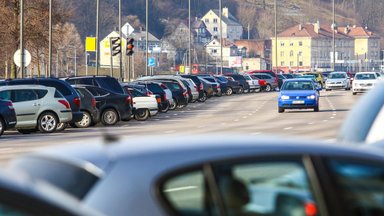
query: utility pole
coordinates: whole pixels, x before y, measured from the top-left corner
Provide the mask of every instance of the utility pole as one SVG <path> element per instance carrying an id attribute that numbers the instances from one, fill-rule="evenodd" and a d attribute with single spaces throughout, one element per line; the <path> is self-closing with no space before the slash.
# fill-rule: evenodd
<path id="1" fill-rule="evenodd" d="M 21 78 L 24 78 L 24 64 L 25 66 L 24 57 L 25 53 L 24 52 L 24 43 L 23 39 L 24 29 L 24 1 L 22 0 L 20 0 L 20 44 L 21 56 L 20 54 L 21 62 L 20 60 L 21 64 L 20 70 L 21 74 Z"/>
<path id="2" fill-rule="evenodd" d="M 337 29 L 335 21 L 335 0 L 333 0 L 333 22 L 332 27 L 333 39 L 332 48 L 333 46 L 332 62 L 332 68 L 334 72 L 335 69 L 335 30 Z"/>
<path id="3" fill-rule="evenodd" d="M 148 47 L 148 0 L 146 0 L 146 60 L 145 64 L 146 72 L 146 76 L 148 76 L 148 50 L 149 52 Z"/>
<path id="4" fill-rule="evenodd" d="M 122 62 L 122 51 L 123 53 L 122 44 L 122 32 L 121 25 L 122 19 L 121 15 L 122 17 L 121 10 L 121 0 L 119 0 L 119 29 L 120 45 L 119 61 L 120 69 L 120 81 L 123 81 L 123 77 Z"/>
<path id="5" fill-rule="evenodd" d="M 247 30 L 248 34 L 248 41 L 250 38 L 250 24 L 248 22 L 248 32 Z"/>
<path id="6" fill-rule="evenodd" d="M 48 66 L 48 71 L 46 75 L 46 77 L 50 77 L 52 74 L 51 75 L 52 63 L 52 0 L 49 0 L 49 49 Z"/>
<path id="7" fill-rule="evenodd" d="M 274 5 L 275 21 L 275 27 L 274 31 L 275 37 L 275 60 L 276 74 L 278 74 L 278 61 L 277 54 L 278 56 L 277 51 L 278 51 L 277 46 L 278 45 L 277 40 L 277 0 L 274 1 Z M 273 65 L 272 66 L 273 68 Z"/>
<path id="8" fill-rule="evenodd" d="M 191 73 L 191 0 L 188 0 L 188 12 L 189 10 L 188 14 L 189 18 L 188 21 L 189 19 L 188 25 L 189 23 L 189 44 L 188 48 L 189 46 L 188 55 L 188 61 L 189 73 Z"/>
<path id="9" fill-rule="evenodd" d="M 222 0 L 219 0 L 219 11 L 220 15 L 219 13 L 220 21 L 219 25 L 220 31 L 220 64 L 221 62 L 220 67 L 220 75 L 224 74 L 223 73 L 223 45 L 222 28 Z"/>
<path id="10" fill-rule="evenodd" d="M 95 45 L 96 49 L 96 75 L 100 74 L 99 73 L 98 71 L 99 67 L 99 8 L 100 10 L 99 5 L 99 1 L 101 0 L 97 0 L 96 3 L 96 47 Z"/>

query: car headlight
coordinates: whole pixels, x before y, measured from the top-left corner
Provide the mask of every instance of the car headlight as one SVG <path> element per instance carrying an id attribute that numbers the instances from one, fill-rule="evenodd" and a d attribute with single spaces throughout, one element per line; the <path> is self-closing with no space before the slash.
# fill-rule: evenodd
<path id="1" fill-rule="evenodd" d="M 289 96 L 283 95 L 281 97 L 282 100 L 286 100 L 289 99 Z"/>
<path id="2" fill-rule="evenodd" d="M 309 95 L 311 96 L 307 96 L 307 99 L 315 99 L 317 97 L 314 95 Z"/>

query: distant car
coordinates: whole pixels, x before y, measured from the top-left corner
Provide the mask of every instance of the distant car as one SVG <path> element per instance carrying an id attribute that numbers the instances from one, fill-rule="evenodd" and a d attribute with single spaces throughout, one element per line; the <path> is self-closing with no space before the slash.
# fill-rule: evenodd
<path id="1" fill-rule="evenodd" d="M 226 76 L 232 77 L 232 78 L 238 82 L 239 82 L 240 88 L 238 92 L 239 93 L 241 94 L 245 92 L 249 92 L 250 87 L 247 81 L 243 75 L 237 74 L 227 74 Z"/>
<path id="2" fill-rule="evenodd" d="M 100 113 L 100 120 L 103 125 L 110 126 L 115 124 L 120 121 L 126 121 L 130 120 L 133 112 L 133 105 L 132 96 L 127 94 L 119 94 L 96 86 L 88 85 L 78 85 L 85 88 L 95 97 L 96 101 L 96 105 Z"/>
<path id="3" fill-rule="evenodd" d="M 278 82 L 275 82 L 275 78 L 269 75 L 270 74 L 259 73 L 255 73 L 251 75 L 251 76 L 255 77 L 260 80 L 264 80 L 266 82 L 266 86 L 265 86 L 264 90 L 268 92 L 275 90 L 277 87 L 278 89 Z"/>
<path id="4" fill-rule="evenodd" d="M 260 85 L 258 79 L 254 79 L 251 75 L 247 74 L 243 74 L 243 75 L 247 81 L 249 85 L 249 90 L 253 92 L 258 91 L 260 91 Z"/>
<path id="5" fill-rule="evenodd" d="M 37 85 L 13 85 L 11 86 L 4 86 L 0 87 L 0 98 L 12 101 L 16 113 L 17 123 L 15 127 L 21 133 L 30 133 L 38 130 L 43 133 L 51 133 L 55 131 L 59 123 L 69 123 L 72 119 L 72 113 L 69 102 L 65 98 L 58 90 L 52 87 Z"/>
<path id="6" fill-rule="evenodd" d="M 276 75 L 278 76 L 278 88 L 281 88 L 282 84 L 285 83 L 283 82 L 289 78 L 286 78 L 290 75 L 288 74 L 283 74 L 285 75 L 280 74 Z M 294 76 L 290 77 L 293 78 L 293 77 Z"/>
<path id="7" fill-rule="evenodd" d="M 64 78 L 65 81 L 68 82 L 73 85 L 75 84 L 82 85 L 90 85 L 97 86 L 101 88 L 106 89 L 112 92 L 119 94 L 124 94 L 124 91 L 120 85 L 116 78 L 109 76 L 80 76 L 78 77 L 74 77 Z"/>
<path id="8" fill-rule="evenodd" d="M 324 79 L 322 75 L 322 73 L 318 72 L 307 72 L 303 73 L 304 77 L 306 75 L 311 75 L 315 76 L 316 83 L 317 82 L 320 86 L 322 89 L 324 85 Z"/>
<path id="9" fill-rule="evenodd" d="M 197 86 L 199 94 L 199 98 L 198 101 L 203 102 L 202 100 L 204 96 L 204 87 L 203 85 L 198 77 L 199 76 L 193 75 L 187 75 L 181 74 L 183 75 L 177 75 L 182 77 L 184 78 L 188 78 L 192 79 L 196 86 Z M 208 96 L 205 96 L 205 100 L 207 97 Z"/>
<path id="10" fill-rule="evenodd" d="M 351 88 L 350 79 L 347 73 L 345 72 L 333 72 L 329 74 L 325 83 L 325 87 L 326 91 L 329 91 L 335 89 L 341 89 L 350 90 Z"/>
<path id="11" fill-rule="evenodd" d="M 0 136 L 2 135 L 5 130 L 7 130 L 11 129 L 15 127 L 17 121 L 16 119 L 16 115 L 12 102 L 9 100 L 5 100 L 1 98 L 1 93 L 0 96 Z"/>
<path id="12" fill-rule="evenodd" d="M 210 85 L 212 85 L 215 97 L 216 96 L 222 96 L 222 91 L 221 87 L 220 82 L 218 82 L 216 78 L 215 78 L 210 75 L 199 75 L 202 79 L 206 80 Z"/>
<path id="13" fill-rule="evenodd" d="M 180 84 L 181 80 L 180 82 L 173 80 L 169 80 L 171 79 L 167 80 L 157 80 L 155 81 L 163 83 L 172 93 L 173 102 L 170 106 L 169 109 L 173 110 L 177 108 L 181 109 L 187 106 L 188 104 L 188 99 L 187 92 Z"/>
<path id="14" fill-rule="evenodd" d="M 319 111 L 319 94 L 316 85 L 312 80 L 308 79 L 291 79 L 285 81 L 279 93 L 278 100 L 278 112 L 281 113 L 286 109 L 314 109 L 315 113 Z"/>
<path id="15" fill-rule="evenodd" d="M 96 106 L 96 100 L 92 93 L 90 92 L 84 87 L 73 85 L 73 86 L 80 96 L 81 102 L 80 110 L 83 112 L 83 118 L 80 122 L 71 123 L 72 128 L 73 127 L 82 128 L 86 128 L 90 126 L 96 125 L 100 120 L 100 113 Z"/>
<path id="16" fill-rule="evenodd" d="M 356 72 L 352 85 L 353 96 L 354 95 L 358 94 L 356 93 L 362 93 L 371 90 L 375 85 L 378 79 L 377 74 L 374 72 L 358 72 L 357 74 Z"/>
<path id="17" fill-rule="evenodd" d="M 220 135 L 220 139 L 215 136 L 191 137 L 185 136 L 177 138 L 159 137 L 131 139 L 122 139 L 114 143 L 92 140 L 86 143 L 66 144 L 13 159 L 5 169 L 11 174 L 16 173 L 31 181 L 55 186 L 69 195 L 80 200 L 85 205 L 106 215 L 120 216 L 131 215 L 139 216 L 176 215 L 184 216 L 197 215 L 221 215 L 240 216 L 244 215 L 287 216 L 297 215 L 304 216 L 331 215 L 384 215 L 383 190 L 384 157 L 382 150 L 377 148 L 335 144 L 308 140 Z"/>
<path id="18" fill-rule="evenodd" d="M 215 76 L 217 80 L 220 84 L 222 92 L 228 96 L 233 95 L 231 94 L 236 93 L 239 91 L 240 87 L 239 82 L 235 81 L 232 77 L 224 76 L 216 75 L 218 76 Z"/>
<path id="19" fill-rule="evenodd" d="M 214 92 L 212 84 L 210 84 L 207 80 L 203 79 L 200 77 L 198 77 L 198 78 L 202 84 L 203 88 L 203 96 L 199 98 L 198 102 L 205 102 L 206 100 L 214 95 Z"/>

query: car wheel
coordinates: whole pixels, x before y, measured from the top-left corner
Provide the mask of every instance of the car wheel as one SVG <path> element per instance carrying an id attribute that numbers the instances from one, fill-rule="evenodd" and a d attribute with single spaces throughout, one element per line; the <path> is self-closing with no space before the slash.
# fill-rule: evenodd
<path id="1" fill-rule="evenodd" d="M 271 85 L 269 84 L 268 83 L 265 89 L 267 92 L 270 92 L 272 89 Z"/>
<path id="2" fill-rule="evenodd" d="M 60 123 L 57 125 L 56 132 L 58 131 L 62 131 L 64 130 L 68 127 L 68 123 Z"/>
<path id="3" fill-rule="evenodd" d="M 101 116 L 101 120 L 102 124 L 107 125 L 105 126 L 115 125 L 118 121 L 118 115 L 116 111 L 113 109 L 111 108 L 104 110 Z"/>
<path id="4" fill-rule="evenodd" d="M 139 109 L 135 112 L 134 116 L 137 121 L 143 121 L 147 120 L 150 116 L 150 111 L 147 109 Z"/>
<path id="5" fill-rule="evenodd" d="M 29 134 L 37 131 L 37 129 L 17 129 L 18 132 L 22 134 Z"/>
<path id="6" fill-rule="evenodd" d="M 175 110 L 177 106 L 178 105 L 176 100 L 174 98 L 174 103 L 169 106 L 170 111 L 171 110 Z"/>
<path id="7" fill-rule="evenodd" d="M 319 106 L 318 105 L 314 108 L 314 112 L 319 112 Z"/>
<path id="8" fill-rule="evenodd" d="M 233 94 L 233 89 L 230 87 L 228 87 L 225 92 L 226 95 L 229 96 Z"/>
<path id="9" fill-rule="evenodd" d="M 43 133 L 51 133 L 55 131 L 58 125 L 58 119 L 54 113 L 50 112 L 45 112 L 41 114 L 38 119 L 38 130 Z"/>
<path id="10" fill-rule="evenodd" d="M 197 100 L 200 102 L 205 102 L 207 100 L 207 96 L 206 92 L 203 92 L 203 96 Z"/>
<path id="11" fill-rule="evenodd" d="M 74 125 L 79 128 L 86 128 L 90 126 L 92 122 L 92 120 L 91 116 L 88 112 L 84 111 L 83 113 L 83 117 L 81 121 L 75 123 Z"/>
<path id="12" fill-rule="evenodd" d="M 354 92 L 351 94 L 355 95 L 358 93 Z"/>
<path id="13" fill-rule="evenodd" d="M 0 137 L 4 132 L 5 128 L 5 124 L 2 118 L 0 118 Z"/>
<path id="14" fill-rule="evenodd" d="M 243 94 L 244 93 L 244 89 L 241 85 L 238 91 L 239 94 Z"/>
<path id="15" fill-rule="evenodd" d="M 280 107 L 278 107 L 278 113 L 282 113 L 286 110 L 284 108 Z"/>
<path id="16" fill-rule="evenodd" d="M 167 104 L 165 106 L 161 106 L 160 112 L 164 113 L 168 112 L 169 108 L 169 103 L 165 103 Z"/>
<path id="17" fill-rule="evenodd" d="M 331 89 L 326 89 L 326 91 L 331 91 Z"/>

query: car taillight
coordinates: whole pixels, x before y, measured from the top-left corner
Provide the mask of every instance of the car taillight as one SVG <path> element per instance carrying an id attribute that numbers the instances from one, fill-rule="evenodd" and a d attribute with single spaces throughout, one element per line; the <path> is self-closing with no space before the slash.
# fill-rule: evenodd
<path id="1" fill-rule="evenodd" d="M 92 98 L 91 103 L 92 107 L 95 108 L 96 106 L 96 99 L 94 98 Z"/>
<path id="2" fill-rule="evenodd" d="M 260 87 L 261 86 L 265 86 L 266 85 L 266 81 L 264 80 L 258 80 L 259 82 Z"/>
<path id="3" fill-rule="evenodd" d="M 153 95 L 154 94 L 150 91 L 147 91 L 147 96 Z"/>
<path id="4" fill-rule="evenodd" d="M 57 101 L 63 105 L 68 109 L 70 108 L 70 103 L 69 105 L 68 101 L 64 100 L 59 100 Z"/>
<path id="5" fill-rule="evenodd" d="M 7 102 L 7 105 L 9 109 L 13 110 L 14 108 L 12 102 Z"/>
<path id="6" fill-rule="evenodd" d="M 167 97 L 166 99 L 166 94 L 164 94 L 161 96 L 163 101 L 166 101 Z"/>
<path id="7" fill-rule="evenodd" d="M 73 101 L 79 108 L 81 104 L 81 103 L 80 99 L 81 98 L 77 97 L 73 99 Z"/>
<path id="8" fill-rule="evenodd" d="M 126 97 L 126 102 L 130 104 L 132 107 L 133 105 L 133 101 L 131 96 L 130 95 Z"/>
<path id="9" fill-rule="evenodd" d="M 200 90 L 201 90 L 205 89 L 203 88 L 203 84 L 201 82 L 200 86 Z"/>
<path id="10" fill-rule="evenodd" d="M 316 216 L 317 214 L 317 208 L 315 204 L 311 202 L 306 202 L 304 207 L 305 209 L 305 215 L 308 216 Z"/>
<path id="11" fill-rule="evenodd" d="M 157 99 L 157 103 L 161 103 L 161 98 L 159 97 L 157 98 L 155 99 Z"/>
<path id="12" fill-rule="evenodd" d="M 194 86 L 195 89 L 198 93 L 199 90 L 197 86 L 195 84 Z"/>
<path id="13" fill-rule="evenodd" d="M 183 91 L 183 96 L 186 97 L 187 95 L 187 91 Z"/>

